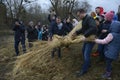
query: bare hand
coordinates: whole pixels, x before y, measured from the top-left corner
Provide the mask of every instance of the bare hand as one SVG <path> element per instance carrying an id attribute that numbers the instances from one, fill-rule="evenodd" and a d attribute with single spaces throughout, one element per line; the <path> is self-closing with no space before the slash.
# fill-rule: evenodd
<path id="1" fill-rule="evenodd" d="M 74 39 L 77 35 L 78 34 L 74 33 L 72 35 L 72 39 Z"/>
<path id="2" fill-rule="evenodd" d="M 86 39 L 86 37 L 85 36 L 81 36 L 81 41 L 85 41 Z"/>
<path id="3" fill-rule="evenodd" d="M 48 42 L 52 41 L 52 40 L 49 36 L 48 41 Z"/>
<path id="4" fill-rule="evenodd" d="M 104 29 L 103 31 L 102 29 L 102 33 L 106 33 L 108 31 Z"/>

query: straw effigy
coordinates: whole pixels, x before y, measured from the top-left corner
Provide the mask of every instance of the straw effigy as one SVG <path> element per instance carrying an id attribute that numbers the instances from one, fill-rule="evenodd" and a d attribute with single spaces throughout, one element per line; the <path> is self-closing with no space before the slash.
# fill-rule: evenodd
<path id="1" fill-rule="evenodd" d="M 13 73 L 13 80 L 16 79 L 20 80 L 17 78 L 20 76 L 24 76 L 22 75 L 26 76 L 36 73 L 36 70 L 41 71 L 41 70 L 43 67 L 47 67 L 51 65 L 47 64 L 47 62 L 51 60 L 45 58 L 48 56 L 50 56 L 50 53 L 53 48 L 62 46 L 69 45 L 73 43 L 80 43 L 81 41 L 81 37 L 82 39 L 83 35 L 76 36 L 74 39 L 72 36 L 73 34 L 76 30 L 81 29 L 82 24 L 81 26 L 82 21 L 81 20 L 78 24 L 67 36 L 63 37 L 56 35 L 53 36 L 53 40 L 48 44 L 48 42 L 37 42 L 33 44 L 35 45 L 31 52 L 28 53 L 20 56 L 18 57 L 15 63 L 15 66 L 12 73 Z M 93 36 L 91 37 L 89 37 L 88 40 L 91 40 L 95 37 Z"/>

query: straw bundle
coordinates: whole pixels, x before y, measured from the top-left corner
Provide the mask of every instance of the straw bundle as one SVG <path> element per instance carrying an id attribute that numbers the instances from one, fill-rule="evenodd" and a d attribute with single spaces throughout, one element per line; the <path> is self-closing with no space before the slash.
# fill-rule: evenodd
<path id="1" fill-rule="evenodd" d="M 51 56 L 48 54 L 51 52 L 52 48 L 55 48 L 56 47 L 68 45 L 72 43 L 76 43 L 77 41 L 77 43 L 81 42 L 81 37 L 82 39 L 83 35 L 76 36 L 74 39 L 72 36 L 72 34 L 77 30 L 81 28 L 81 24 L 82 22 L 81 20 L 78 24 L 67 36 L 63 37 L 56 35 L 53 36 L 53 40 L 49 44 L 48 46 L 48 42 L 37 42 L 35 45 L 35 46 L 32 51 L 24 55 L 22 55 L 18 57 L 16 62 L 15 63 L 15 68 L 13 70 L 13 75 L 14 77 L 12 78 L 17 79 L 17 77 L 21 76 L 22 75 L 27 76 L 36 72 L 37 69 L 41 71 L 43 67 L 47 67 L 51 65 L 46 63 L 50 61 L 50 57 L 49 59 L 46 59 L 47 56 Z M 92 39 L 95 37 L 90 38 Z"/>
<path id="2" fill-rule="evenodd" d="M 63 37 L 61 36 L 55 35 L 53 36 L 53 40 L 51 44 L 50 43 L 51 47 L 55 48 L 53 47 L 64 46 L 69 45 L 73 43 L 78 43 L 82 42 L 82 38 L 85 36 L 81 35 L 75 36 L 74 39 L 72 35 L 78 30 L 81 29 L 82 25 L 82 21 L 80 21 L 76 27 L 67 35 Z M 93 41 L 93 40 L 95 37 L 95 35 L 93 35 L 89 36 L 86 40 L 87 41 Z"/>

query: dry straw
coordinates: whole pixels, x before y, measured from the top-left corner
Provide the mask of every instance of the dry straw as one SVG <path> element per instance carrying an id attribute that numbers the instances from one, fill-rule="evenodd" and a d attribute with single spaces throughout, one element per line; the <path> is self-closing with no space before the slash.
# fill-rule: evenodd
<path id="1" fill-rule="evenodd" d="M 48 42 L 37 42 L 33 44 L 35 45 L 31 52 L 28 53 L 20 56 L 18 57 L 16 63 L 15 61 L 15 66 L 13 70 L 13 76 L 13 80 L 15 79 L 18 80 L 19 77 L 21 78 L 20 80 L 22 80 L 23 77 L 21 77 L 19 76 L 23 76 L 23 74 L 25 78 L 26 75 L 26 77 L 28 76 L 32 76 L 32 74 L 35 74 L 41 76 L 41 78 L 43 78 L 45 77 L 41 74 L 47 74 L 41 71 L 44 71 L 43 68 L 47 70 L 48 69 L 46 68 L 51 66 L 50 62 L 50 53 L 53 48 L 61 46 L 70 45 L 72 43 L 77 43 L 81 42 L 81 37 L 82 39 L 83 35 L 77 36 L 74 38 L 72 36 L 73 33 L 77 30 L 81 28 L 81 24 L 82 22 L 81 20 L 78 24 L 67 36 L 63 37 L 56 35 L 53 36 L 53 40 L 48 44 Z M 91 40 L 92 39 L 95 37 L 93 36 L 91 37 L 90 38 L 90 39 L 88 37 L 88 40 Z M 46 58 L 48 58 L 49 56 L 49 59 Z M 34 78 L 33 80 L 35 80 Z"/>

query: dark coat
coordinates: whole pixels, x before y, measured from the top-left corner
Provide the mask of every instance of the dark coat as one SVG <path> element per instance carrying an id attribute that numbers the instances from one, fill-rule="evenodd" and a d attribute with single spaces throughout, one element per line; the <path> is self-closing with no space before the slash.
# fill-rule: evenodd
<path id="1" fill-rule="evenodd" d="M 21 39 L 25 40 L 25 26 L 21 25 L 17 26 L 18 25 L 14 25 L 13 30 L 14 32 L 15 30 L 15 37 L 14 35 L 15 39 L 16 40 L 20 40 Z"/>
<path id="2" fill-rule="evenodd" d="M 70 32 L 73 28 L 73 27 L 72 23 L 66 23 L 68 22 L 64 23 L 66 30 L 66 34 Z"/>
<path id="3" fill-rule="evenodd" d="M 66 27 L 63 23 L 61 24 L 63 24 L 61 29 L 59 29 L 57 23 L 56 22 L 52 22 L 50 25 L 49 30 L 49 37 L 51 37 L 56 34 L 60 36 L 62 36 L 66 35 L 67 28 Z"/>
<path id="4" fill-rule="evenodd" d="M 86 37 L 90 36 L 91 35 L 96 35 L 97 29 L 95 21 L 91 16 L 86 15 L 83 19 L 82 24 L 82 28 L 80 30 L 76 31 L 77 36 L 78 34 L 82 34 Z"/>
<path id="5" fill-rule="evenodd" d="M 109 27 L 110 29 L 111 22 L 107 21 L 103 23 L 102 24 L 99 29 L 100 31 L 99 39 L 104 39 L 109 33 Z M 102 34 L 102 30 L 107 30 L 107 32 L 103 33 Z"/>
<path id="6" fill-rule="evenodd" d="M 52 19 L 53 16 L 50 14 L 48 16 L 48 20 L 51 24 L 52 21 L 56 21 L 55 20 L 57 16 L 58 15 L 54 15 L 55 19 Z"/>
<path id="7" fill-rule="evenodd" d="M 30 26 L 28 27 L 27 28 L 27 37 L 29 42 L 36 40 L 38 37 L 38 35 L 37 37 L 38 33 L 37 29 L 33 28 Z"/>

